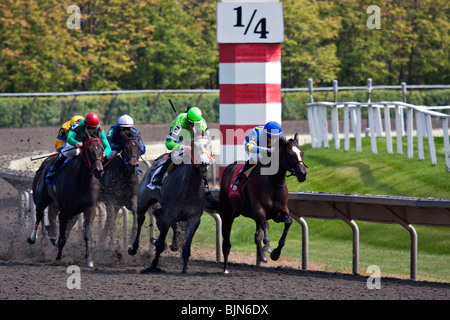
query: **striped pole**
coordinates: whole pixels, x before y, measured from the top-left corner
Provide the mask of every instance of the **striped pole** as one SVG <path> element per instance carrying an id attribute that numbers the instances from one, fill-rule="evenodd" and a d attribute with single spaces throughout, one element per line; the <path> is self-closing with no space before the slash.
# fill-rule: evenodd
<path id="1" fill-rule="evenodd" d="M 242 162 L 246 160 L 246 156 L 243 144 L 246 135 L 254 126 L 263 125 L 269 121 L 276 121 L 281 123 L 281 43 L 279 34 L 274 41 L 270 36 L 276 36 L 275 28 L 269 27 L 281 19 L 270 16 L 273 10 L 264 3 L 243 4 L 237 3 L 228 4 L 228 11 L 232 13 L 228 18 L 230 32 L 241 32 L 230 41 L 228 32 L 225 36 L 218 36 L 219 48 L 220 127 L 221 135 L 221 155 L 219 171 L 219 180 L 226 166 L 236 161 Z M 223 19 L 220 18 L 218 9 L 218 33 L 224 34 Z M 247 30 L 247 35 L 254 38 L 247 38 L 241 35 Z M 236 38 L 237 42 L 231 42 Z"/>

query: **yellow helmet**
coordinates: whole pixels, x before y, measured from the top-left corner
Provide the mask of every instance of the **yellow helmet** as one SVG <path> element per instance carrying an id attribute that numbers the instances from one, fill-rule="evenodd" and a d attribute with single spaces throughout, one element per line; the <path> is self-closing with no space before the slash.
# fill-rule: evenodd
<path id="1" fill-rule="evenodd" d="M 83 119 L 83 117 L 78 115 L 76 116 L 75 116 L 71 119 L 70 124 L 71 127 L 73 124 L 81 119 Z"/>

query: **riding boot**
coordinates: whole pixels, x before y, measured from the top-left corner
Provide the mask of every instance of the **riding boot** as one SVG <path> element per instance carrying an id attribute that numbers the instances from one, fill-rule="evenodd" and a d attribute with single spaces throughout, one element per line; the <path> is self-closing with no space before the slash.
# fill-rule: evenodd
<path id="1" fill-rule="evenodd" d="M 203 175 L 203 180 L 205 187 L 205 193 L 207 196 L 211 194 L 211 191 L 210 191 L 207 179 L 206 174 Z"/>
<path id="2" fill-rule="evenodd" d="M 241 169 L 239 173 L 238 173 L 233 181 L 236 187 L 238 186 L 246 170 L 247 170 L 251 167 L 251 163 L 250 165 L 249 161 L 246 161 L 244 165 Z"/>
<path id="3" fill-rule="evenodd" d="M 166 161 L 161 167 L 160 171 L 153 177 L 152 183 L 153 185 L 162 186 L 163 182 L 163 180 L 162 182 L 165 173 L 172 162 L 170 156 Z"/>
<path id="4" fill-rule="evenodd" d="M 49 181 L 53 181 L 54 177 L 55 174 L 58 168 L 64 163 L 67 158 L 66 156 L 61 153 L 60 153 L 57 158 L 54 164 L 50 170 L 48 172 L 46 176 L 46 179 Z"/>

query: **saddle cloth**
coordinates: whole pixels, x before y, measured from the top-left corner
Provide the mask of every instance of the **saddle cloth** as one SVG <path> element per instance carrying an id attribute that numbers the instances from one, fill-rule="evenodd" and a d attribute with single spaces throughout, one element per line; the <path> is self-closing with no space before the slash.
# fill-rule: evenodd
<path id="1" fill-rule="evenodd" d="M 74 159 L 74 157 L 70 157 L 57 169 L 55 173 L 54 178 L 52 181 L 50 181 L 47 179 L 45 179 L 45 182 L 50 185 L 55 185 L 58 178 L 61 172 L 68 163 Z M 49 170 L 53 168 L 53 166 L 52 165 L 49 169 Z"/>
<path id="2" fill-rule="evenodd" d="M 256 166 L 253 166 L 250 168 L 245 172 L 244 173 L 238 186 L 234 185 L 234 181 L 237 175 L 240 171 L 244 164 L 241 164 L 235 171 L 232 176 L 232 177 L 229 188 L 229 195 L 228 193 L 229 198 L 237 198 L 241 199 L 243 194 L 243 189 L 246 184 L 247 183 L 245 183 L 251 173 Z"/>

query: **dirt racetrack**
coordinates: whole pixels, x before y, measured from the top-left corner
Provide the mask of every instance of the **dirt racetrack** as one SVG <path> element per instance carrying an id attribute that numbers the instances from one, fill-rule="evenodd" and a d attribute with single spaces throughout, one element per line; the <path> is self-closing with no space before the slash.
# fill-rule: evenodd
<path id="1" fill-rule="evenodd" d="M 181 274 L 182 260 L 177 253 L 164 253 L 161 259 L 161 266 L 166 272 L 155 274 L 140 274 L 140 270 L 149 265 L 151 258 L 147 248 L 143 248 L 135 257 L 130 257 L 119 248 L 104 250 L 94 247 L 95 269 L 84 268 L 84 243 L 77 241 L 78 236 L 74 230 L 66 246 L 61 263 L 55 264 L 56 250 L 44 236 L 31 247 L 25 241 L 32 229 L 26 230 L 18 219 L 20 198 L 16 189 L 0 178 L 0 300 L 75 300 L 91 299 L 96 300 L 191 300 L 191 306 L 201 306 L 200 300 L 223 300 L 238 303 L 244 300 L 274 300 L 409 300 L 450 300 L 450 284 L 412 281 L 403 279 L 381 278 L 380 289 L 368 289 L 368 276 L 315 271 L 301 271 L 298 266 L 281 262 L 270 262 L 267 266 L 255 267 L 253 261 L 248 261 L 236 255 L 231 255 L 230 275 L 222 274 L 222 264 L 215 262 L 215 253 L 204 250 L 193 250 L 187 275 Z M 27 156 L 31 150 L 47 150 L 51 153 L 57 128 L 0 128 L 0 169 L 5 168 L 8 159 Z M 168 125 L 138 125 L 145 141 L 163 140 L 168 131 Z M 294 127 L 306 134 L 307 130 L 303 123 L 284 123 L 285 131 L 292 131 Z M 175 304 L 174 314 L 180 314 L 189 303 Z M 67 272 L 70 265 L 81 266 L 80 274 Z M 68 289 L 72 285 L 76 285 L 73 275 L 78 276 L 80 288 Z M 269 308 L 269 313 L 275 311 Z"/>

